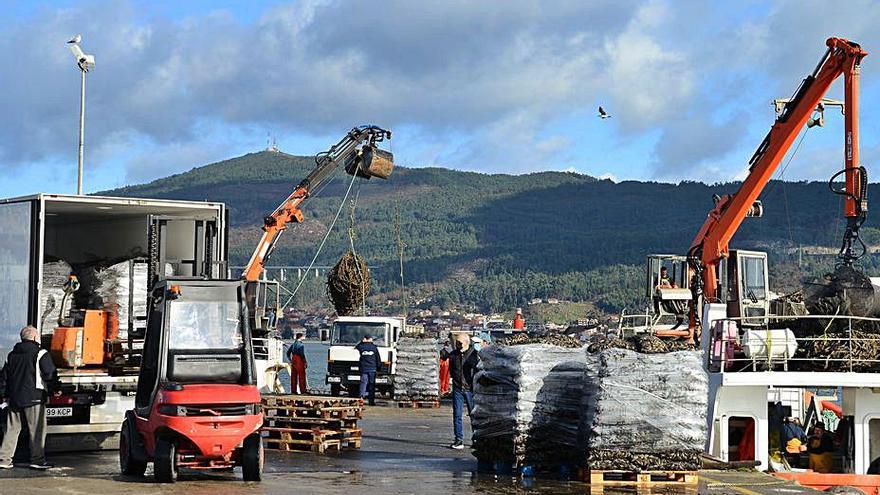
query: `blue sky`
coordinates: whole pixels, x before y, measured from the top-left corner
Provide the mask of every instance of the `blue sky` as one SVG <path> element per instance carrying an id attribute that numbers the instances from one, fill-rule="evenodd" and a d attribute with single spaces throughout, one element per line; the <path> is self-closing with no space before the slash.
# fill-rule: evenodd
<path id="1" fill-rule="evenodd" d="M 393 150 L 400 164 L 519 174 L 544 170 L 569 170 L 617 179 L 725 181 L 742 177 L 748 159 L 773 122 L 772 98 L 788 97 L 821 58 L 827 36 L 843 36 L 860 42 L 869 53 L 880 49 L 880 3 L 856 0 L 830 10 L 825 2 L 573 1 L 445 1 L 433 2 L 247 1 L 190 1 L 5 2 L 0 13 L 0 46 L 8 56 L 0 71 L 5 118 L 0 120 L 0 196 L 39 192 L 73 192 L 75 184 L 79 75 L 64 41 L 81 32 L 83 48 L 97 57 L 97 68 L 87 76 L 86 191 L 96 191 L 149 180 L 264 148 L 270 133 L 289 154 L 312 154 L 329 146 L 353 125 L 372 122 L 394 129 Z M 842 166 L 842 115 L 827 111 L 825 128 L 811 129 L 785 173 L 787 180 L 825 179 Z M 861 128 L 863 161 L 869 169 L 880 155 L 875 109 L 880 101 L 880 53 L 870 55 L 863 62 Z M 614 115 L 606 121 L 595 117 L 600 103 Z M 828 96 L 841 98 L 843 84 L 837 83 Z"/>

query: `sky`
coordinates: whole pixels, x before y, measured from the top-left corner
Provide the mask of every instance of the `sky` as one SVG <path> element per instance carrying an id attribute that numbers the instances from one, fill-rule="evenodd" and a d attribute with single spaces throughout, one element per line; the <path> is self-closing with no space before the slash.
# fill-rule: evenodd
<path id="1" fill-rule="evenodd" d="M 96 56 L 97 66 L 86 76 L 85 191 L 92 192 L 147 181 L 265 148 L 270 134 L 285 153 L 306 155 L 325 150 L 354 125 L 372 123 L 394 130 L 391 148 L 399 165 L 519 174 L 549 170 L 571 171 L 619 180 L 724 182 L 745 177 L 747 162 L 775 119 L 771 99 L 789 97 L 822 57 L 829 35 L 856 40 L 870 53 L 861 65 L 861 159 L 870 171 L 880 154 L 878 105 L 880 101 L 880 53 L 880 2 L 855 0 L 831 5 L 823 1 L 733 2 L 650 0 L 538 0 L 338 1 L 49 1 L 0 0 L 0 45 L 7 62 L 0 65 L 0 104 L 5 111 L 0 123 L 0 197 L 46 192 L 75 192 L 79 107 L 80 73 L 65 41 L 81 33 L 83 50 Z M 788 180 L 824 180 L 843 166 L 843 116 L 829 108 L 824 127 L 809 129 L 782 176 Z M 838 80 L 827 96 L 842 99 L 843 84 Z M 598 104 L 613 115 L 609 120 L 596 117 Z"/>

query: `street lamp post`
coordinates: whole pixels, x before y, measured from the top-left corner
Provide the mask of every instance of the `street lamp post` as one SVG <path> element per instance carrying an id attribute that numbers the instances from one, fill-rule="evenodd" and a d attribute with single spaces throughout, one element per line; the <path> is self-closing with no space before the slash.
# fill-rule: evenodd
<path id="1" fill-rule="evenodd" d="M 78 168 L 77 195 L 83 195 L 83 169 L 84 147 L 85 100 L 85 93 L 86 73 L 95 66 L 95 59 L 94 55 L 88 55 L 84 53 L 79 44 L 81 40 L 81 36 L 77 35 L 68 41 L 70 49 L 77 61 L 77 65 L 81 72 L 80 112 L 78 153 Z"/>

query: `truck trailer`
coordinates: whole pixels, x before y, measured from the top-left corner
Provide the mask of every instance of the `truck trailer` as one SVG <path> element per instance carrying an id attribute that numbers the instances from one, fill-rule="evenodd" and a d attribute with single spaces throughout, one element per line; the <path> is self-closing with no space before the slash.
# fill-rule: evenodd
<path id="1" fill-rule="evenodd" d="M 0 200 L 0 366 L 19 338 L 19 330 L 28 323 L 41 331 L 43 347 L 51 350 L 59 372 L 62 396 L 51 397 L 47 409 L 47 449 L 57 451 L 115 448 L 124 413 L 133 407 L 148 307 L 148 289 L 156 280 L 166 277 L 227 278 L 227 210 L 223 203 L 113 197 L 38 194 L 31 196 Z M 65 295 L 65 269 L 80 277 L 76 284 L 88 285 L 89 276 L 112 268 L 125 287 L 114 287 L 120 297 L 113 297 L 114 308 L 107 308 L 108 300 L 92 302 L 84 287 Z M 265 331 L 254 345 L 258 379 L 262 380 L 273 346 Z M 107 325 L 107 319 L 113 320 L 114 335 L 105 334 L 95 343 L 89 325 Z"/>

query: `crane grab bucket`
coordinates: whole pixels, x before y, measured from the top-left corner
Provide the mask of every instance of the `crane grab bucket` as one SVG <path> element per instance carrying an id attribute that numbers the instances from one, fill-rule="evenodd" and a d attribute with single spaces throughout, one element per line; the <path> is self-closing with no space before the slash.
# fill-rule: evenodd
<path id="1" fill-rule="evenodd" d="M 381 149 L 373 145 L 365 145 L 355 157 L 347 164 L 345 169 L 348 174 L 355 175 L 368 179 L 375 177 L 383 179 L 388 179 L 393 171 L 394 166 L 392 153 Z"/>

